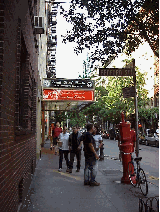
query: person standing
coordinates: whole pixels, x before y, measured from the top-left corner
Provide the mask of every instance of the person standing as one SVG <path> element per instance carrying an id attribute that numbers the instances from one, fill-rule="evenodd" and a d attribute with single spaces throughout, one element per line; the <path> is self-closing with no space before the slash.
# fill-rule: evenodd
<path id="1" fill-rule="evenodd" d="M 95 141 L 95 144 L 96 148 L 95 146 L 96 150 L 95 148 L 97 154 L 99 155 L 99 148 L 101 148 L 102 144 L 103 146 L 102 140 L 103 142 L 102 137 L 99 132 L 99 130 L 97 126 L 94 126 L 94 128 L 93 137 Z"/>
<path id="2" fill-rule="evenodd" d="M 70 168 L 68 172 L 71 173 L 72 173 L 74 158 L 76 154 L 77 162 L 77 168 L 76 172 L 79 172 L 80 170 L 81 153 L 81 152 L 83 140 L 82 142 L 81 139 L 82 134 L 79 132 L 77 127 L 75 127 L 77 126 L 73 127 L 73 131 L 69 137 L 69 141 L 70 157 Z"/>
<path id="3" fill-rule="evenodd" d="M 98 156 L 99 154 L 99 149 L 100 151 L 102 147 L 103 149 L 103 145 L 102 141 L 103 143 L 102 137 L 99 132 L 99 130 L 97 126 L 94 127 L 93 137 L 95 141 L 95 150 Z M 96 162 L 96 168 L 98 171 L 98 162 Z M 98 157 L 100 157 L 101 160 L 102 154 Z"/>
<path id="4" fill-rule="evenodd" d="M 67 133 L 67 128 L 68 127 L 64 126 L 63 131 L 59 136 L 60 140 L 59 142 L 61 142 L 61 146 L 59 148 L 59 172 L 63 171 L 62 170 L 62 166 L 63 156 L 63 154 L 66 161 L 67 169 L 66 171 L 68 171 L 69 167 L 69 160 L 68 158 L 69 148 L 68 144 L 69 146 L 69 133 Z"/>
<path id="5" fill-rule="evenodd" d="M 60 133 L 62 133 L 62 128 L 60 127 L 60 123 L 58 122 L 57 121 L 56 126 L 53 131 L 52 133 L 53 135 L 53 146 L 55 150 L 55 154 L 57 154 L 57 142 L 59 138 Z"/>
<path id="6" fill-rule="evenodd" d="M 87 124 L 87 132 L 84 134 L 83 138 L 84 150 L 85 161 L 84 178 L 84 185 L 97 186 L 98 186 L 101 184 L 95 181 L 96 173 L 95 167 L 96 163 L 96 160 L 100 159 L 95 150 L 95 142 L 93 137 L 92 134 L 94 130 L 94 125 L 92 124 Z"/>
<path id="7" fill-rule="evenodd" d="M 51 123 L 49 130 L 49 134 L 50 144 L 50 148 L 52 151 L 53 147 L 53 133 L 55 126 L 54 128 L 54 123 Z"/>

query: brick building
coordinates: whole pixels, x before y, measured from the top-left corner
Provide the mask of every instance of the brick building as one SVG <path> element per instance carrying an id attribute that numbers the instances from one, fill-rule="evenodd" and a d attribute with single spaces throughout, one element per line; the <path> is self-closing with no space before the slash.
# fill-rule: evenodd
<path id="1" fill-rule="evenodd" d="M 40 0 L 0 0 L 0 212 L 16 212 L 18 209 L 25 193 L 28 189 L 31 176 L 34 172 L 36 161 L 36 149 L 37 127 L 36 120 L 38 115 L 36 111 L 37 103 L 37 87 L 40 80 L 38 69 L 38 35 L 35 34 L 34 27 L 34 16 L 38 16 L 39 4 Z"/>

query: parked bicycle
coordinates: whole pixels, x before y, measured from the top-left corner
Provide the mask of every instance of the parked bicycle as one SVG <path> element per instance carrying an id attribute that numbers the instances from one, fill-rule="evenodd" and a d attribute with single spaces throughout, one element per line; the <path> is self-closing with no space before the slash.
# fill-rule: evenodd
<path id="1" fill-rule="evenodd" d="M 131 156 L 131 160 L 128 164 L 128 173 L 131 184 L 135 187 L 137 186 L 141 189 L 141 193 L 142 192 L 144 196 L 147 196 L 148 192 L 148 184 L 144 170 L 140 167 L 140 162 L 142 159 L 142 157 L 139 157 L 133 158 L 132 155 Z M 135 161 L 137 165 L 137 166 L 135 169 L 134 164 L 133 160 L 134 161 Z M 131 154 L 132 154 L 133 153 L 129 153 Z"/>

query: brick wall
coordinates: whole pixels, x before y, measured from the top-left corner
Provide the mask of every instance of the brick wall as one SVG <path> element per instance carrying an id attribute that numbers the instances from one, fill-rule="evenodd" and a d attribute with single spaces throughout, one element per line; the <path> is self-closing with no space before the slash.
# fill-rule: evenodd
<path id="1" fill-rule="evenodd" d="M 0 212 L 16 212 L 20 203 L 24 197 L 29 185 L 28 183 L 31 178 L 31 174 L 33 174 L 36 162 L 36 99 L 37 91 L 38 53 L 35 47 L 36 37 L 33 33 L 34 32 L 33 25 L 33 1 L 23 0 L 23 4 L 21 0 L 0 0 Z M 22 73 L 22 66 L 24 65 L 21 60 L 22 56 L 21 54 L 22 48 L 22 37 L 23 35 L 27 56 L 25 62 L 24 77 Z M 21 83 L 23 76 L 25 80 L 23 87 Z M 23 98 L 24 102 L 20 102 L 22 93 L 24 94 Z M 22 122 L 23 120 L 24 125 L 21 124 L 21 114 L 23 117 Z M 32 3 L 29 10 L 28 2 Z"/>

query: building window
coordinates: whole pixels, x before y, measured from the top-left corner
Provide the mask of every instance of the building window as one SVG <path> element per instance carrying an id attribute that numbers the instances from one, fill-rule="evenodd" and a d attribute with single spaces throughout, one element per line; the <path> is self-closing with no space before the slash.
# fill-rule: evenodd
<path id="1" fill-rule="evenodd" d="M 21 32 L 21 51 L 20 68 L 20 89 L 19 94 L 20 92 L 19 99 L 19 115 L 20 113 L 19 119 L 19 123 L 20 127 L 25 128 L 23 129 L 27 128 L 27 123 L 28 115 L 27 117 L 28 111 L 27 99 L 28 99 L 26 91 L 28 90 L 26 75 L 27 69 L 27 64 L 28 54 L 25 43 L 24 38 Z"/>
<path id="2" fill-rule="evenodd" d="M 36 112 L 36 85 L 34 77 L 34 71 L 30 63 L 30 56 L 27 50 L 24 37 L 20 29 L 20 24 L 19 27 L 18 31 L 17 48 L 17 62 L 16 83 L 16 115 L 15 113 L 16 128 L 15 132 L 17 135 L 21 134 L 25 134 L 29 132 L 35 131 L 36 127 L 35 122 L 36 124 L 36 116 L 34 115 Z"/>

